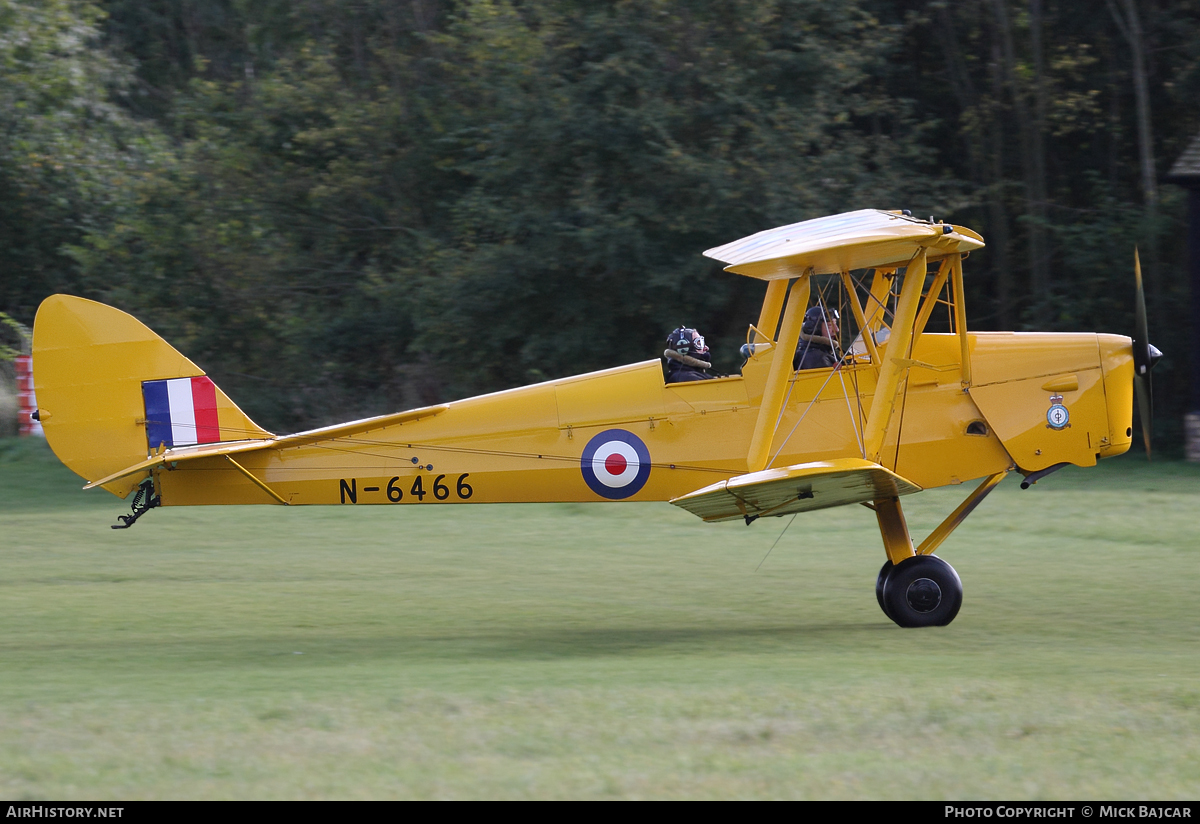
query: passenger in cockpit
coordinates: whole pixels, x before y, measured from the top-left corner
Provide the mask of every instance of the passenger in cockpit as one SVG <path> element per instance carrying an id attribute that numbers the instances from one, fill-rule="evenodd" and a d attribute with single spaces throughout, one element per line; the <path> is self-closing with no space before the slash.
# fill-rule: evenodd
<path id="1" fill-rule="evenodd" d="M 822 368 L 831 368 L 839 362 L 839 356 L 834 352 L 839 332 L 839 315 L 836 309 L 828 309 L 820 304 L 807 309 L 800 333 L 800 341 L 793 360 L 793 368 L 800 370 Z"/>
<path id="2" fill-rule="evenodd" d="M 669 336 L 664 356 L 667 362 L 667 383 L 672 383 L 711 379 L 716 376 L 708 374 L 707 370 L 711 368 L 710 353 L 703 336 L 694 329 L 686 327 L 676 328 Z"/>

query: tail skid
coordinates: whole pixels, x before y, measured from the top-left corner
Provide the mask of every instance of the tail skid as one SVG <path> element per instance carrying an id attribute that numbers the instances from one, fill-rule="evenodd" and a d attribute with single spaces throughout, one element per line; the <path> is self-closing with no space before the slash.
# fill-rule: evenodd
<path id="1" fill-rule="evenodd" d="M 112 529 L 128 529 L 146 512 L 161 505 L 161 498 L 155 493 L 153 478 L 145 478 L 139 486 L 131 505 L 132 514 L 118 516 L 119 524 L 110 525 Z"/>

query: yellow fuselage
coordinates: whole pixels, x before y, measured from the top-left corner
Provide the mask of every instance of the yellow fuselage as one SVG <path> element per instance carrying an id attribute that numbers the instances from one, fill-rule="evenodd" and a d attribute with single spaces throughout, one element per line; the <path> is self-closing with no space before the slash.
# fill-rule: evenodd
<path id="1" fill-rule="evenodd" d="M 664 384 L 660 361 L 649 361 L 453 402 L 431 415 L 358 434 L 324 437 L 318 429 L 304 443 L 241 453 L 237 461 L 289 504 L 401 504 L 627 500 L 664 501 L 747 471 L 747 455 L 773 353 L 768 346 L 745 364 L 741 375 L 684 384 Z M 955 484 L 1015 467 L 1029 473 L 1061 463 L 1091 466 L 1100 458 L 1124 453 L 1131 444 L 1133 350 L 1127 337 L 1086 333 L 969 333 L 970 386 L 964 386 L 958 335 L 925 333 L 915 341 L 909 370 L 879 463 L 924 488 Z M 870 362 L 793 373 L 771 447 L 768 467 L 862 455 L 862 421 L 871 405 L 878 373 Z M 192 505 L 278 502 L 220 456 L 186 461 L 155 471 L 163 505 Z M 598 495 L 585 479 L 584 451 L 597 435 L 613 430 L 628 433 L 643 443 L 652 464 L 648 475 L 633 494 Z M 1047 416 L 1056 403 L 1066 411 L 1065 419 Z"/>

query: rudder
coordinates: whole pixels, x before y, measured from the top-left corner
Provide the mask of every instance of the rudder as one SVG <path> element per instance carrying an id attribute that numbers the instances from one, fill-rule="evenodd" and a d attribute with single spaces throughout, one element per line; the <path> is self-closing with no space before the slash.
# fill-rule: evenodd
<path id="1" fill-rule="evenodd" d="M 196 365 L 130 314 L 100 303 L 67 295 L 53 295 L 42 302 L 35 318 L 33 340 L 33 373 L 40 418 L 49 445 L 64 464 L 89 481 L 104 478 L 166 447 L 273 437 L 245 415 Z M 124 499 L 142 479 L 132 475 L 104 484 L 103 488 Z"/>

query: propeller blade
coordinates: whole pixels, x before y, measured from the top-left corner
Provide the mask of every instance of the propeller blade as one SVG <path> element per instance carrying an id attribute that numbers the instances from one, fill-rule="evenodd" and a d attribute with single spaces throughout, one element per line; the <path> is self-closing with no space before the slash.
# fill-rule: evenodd
<path id="1" fill-rule="evenodd" d="M 1132 343 L 1135 371 L 1134 384 L 1147 458 L 1151 456 L 1153 405 L 1151 371 L 1156 362 L 1161 358 L 1162 353 L 1149 342 L 1147 313 L 1139 255 L 1135 246 L 1135 271 L 1136 291 L 1135 314 L 1135 335 Z"/>
<path id="2" fill-rule="evenodd" d="M 1135 369 L 1135 374 L 1139 376 L 1147 375 L 1150 367 L 1148 353 L 1148 324 L 1142 276 L 1138 251 L 1135 246 L 1135 269 L 1136 291 L 1135 316 L 1135 332 L 1133 342 L 1133 350 Z"/>
<path id="3" fill-rule="evenodd" d="M 1137 374 L 1134 378 L 1135 393 L 1140 419 L 1145 449 L 1148 460 L 1151 456 L 1151 426 L 1153 414 L 1152 383 L 1150 373 L 1143 375 Z"/>

